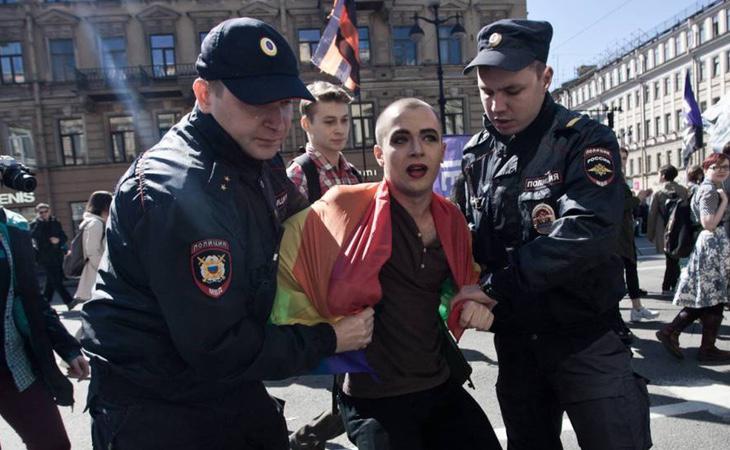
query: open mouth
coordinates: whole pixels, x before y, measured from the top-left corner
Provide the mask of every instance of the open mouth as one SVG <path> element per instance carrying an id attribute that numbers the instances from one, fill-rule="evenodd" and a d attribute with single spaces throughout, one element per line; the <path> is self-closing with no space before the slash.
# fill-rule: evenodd
<path id="1" fill-rule="evenodd" d="M 410 177 L 418 179 L 426 175 L 428 168 L 425 164 L 412 164 L 407 167 L 406 171 Z"/>

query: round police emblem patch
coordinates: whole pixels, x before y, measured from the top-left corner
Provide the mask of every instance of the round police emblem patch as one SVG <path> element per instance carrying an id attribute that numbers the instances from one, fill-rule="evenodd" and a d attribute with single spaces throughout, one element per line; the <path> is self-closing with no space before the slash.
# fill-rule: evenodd
<path id="1" fill-rule="evenodd" d="M 549 234 L 552 224 L 556 219 L 556 215 L 554 209 L 549 205 L 545 203 L 540 203 L 534 207 L 531 214 L 533 226 L 538 233 L 545 235 Z"/>
<path id="2" fill-rule="evenodd" d="M 260 46 L 263 52 L 267 55 L 272 57 L 277 55 L 278 51 L 276 44 L 268 37 L 265 37 L 260 40 Z"/>
<path id="3" fill-rule="evenodd" d="M 232 265 L 229 242 L 221 239 L 206 239 L 191 244 L 191 266 L 193 278 L 199 289 L 206 295 L 214 298 L 218 298 L 226 292 L 230 285 L 232 274 Z"/>
<path id="4" fill-rule="evenodd" d="M 584 155 L 584 170 L 590 181 L 597 185 L 602 187 L 608 185 L 614 179 L 615 173 L 613 158 L 610 151 L 604 148 L 590 148 L 585 150 Z"/>
<path id="5" fill-rule="evenodd" d="M 489 38 L 488 43 L 490 48 L 494 48 L 498 46 L 502 41 L 502 35 L 499 33 L 492 33 Z"/>

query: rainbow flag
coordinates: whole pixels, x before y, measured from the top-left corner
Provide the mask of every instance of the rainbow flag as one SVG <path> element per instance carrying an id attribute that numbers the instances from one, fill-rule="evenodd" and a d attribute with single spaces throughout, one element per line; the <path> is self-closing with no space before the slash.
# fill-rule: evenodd
<path id="1" fill-rule="evenodd" d="M 382 296 L 378 273 L 391 256 L 392 240 L 389 185 L 384 182 L 336 186 L 310 207 L 287 220 L 280 250 L 280 264 L 278 274 L 278 287 L 270 320 L 277 324 L 313 324 L 323 322 L 333 323 L 345 316 L 354 314 L 379 302 Z M 479 270 L 472 257 L 471 236 L 464 217 L 454 204 L 434 193 L 431 209 L 439 238 L 444 249 L 452 275 L 453 288 L 457 290 L 463 285 L 474 284 L 478 281 Z M 336 355 L 322 363 L 316 373 L 337 373 L 370 371 L 362 351 Z M 453 289 L 443 297 L 441 312 L 454 336 L 459 339 L 464 331 L 459 325 L 458 321 L 462 305 L 450 305 Z"/>
<path id="2" fill-rule="evenodd" d="M 324 72 L 336 77 L 348 88 L 358 94 L 360 81 L 359 76 L 359 33 L 357 27 L 355 0 L 335 0 L 328 23 L 323 33 L 319 43 L 311 60 L 314 65 Z"/>

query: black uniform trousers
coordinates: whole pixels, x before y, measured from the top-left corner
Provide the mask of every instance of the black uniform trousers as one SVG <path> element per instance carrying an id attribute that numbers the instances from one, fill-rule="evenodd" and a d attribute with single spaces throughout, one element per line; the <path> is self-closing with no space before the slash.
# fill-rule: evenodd
<path id="1" fill-rule="evenodd" d="M 587 450 L 647 449 L 651 447 L 648 394 L 645 380 L 632 372 L 630 365 L 631 354 L 613 331 L 595 331 L 580 335 L 543 334 L 539 335 L 495 335 L 495 342 L 499 363 L 497 394 L 508 437 L 508 450 L 553 450 L 562 449 L 560 438 L 563 412 L 567 413 L 582 449 Z"/>
<path id="2" fill-rule="evenodd" d="M 162 449 L 193 450 L 289 450 L 286 425 L 280 404 L 270 397 L 261 382 L 242 383 L 240 387 L 223 396 L 212 396 L 208 399 L 196 402 L 172 402 L 134 395 L 135 387 L 108 374 L 108 369 L 92 360 L 92 379 L 89 387 L 88 408 L 92 421 L 91 431 L 93 450 L 158 450 Z"/>
<path id="3" fill-rule="evenodd" d="M 447 381 L 442 385 L 424 391 L 391 397 L 375 399 L 354 398 L 340 392 L 339 405 L 349 439 L 361 450 L 369 449 L 384 450 L 487 450 L 501 449 L 500 444 L 485 413 L 473 398 L 467 393 L 463 387 Z"/>
<path id="4" fill-rule="evenodd" d="M 625 257 L 621 257 L 624 263 L 625 269 L 625 279 L 628 292 L 630 299 L 636 299 L 641 297 L 639 290 L 640 290 L 639 283 L 636 260 Z"/>
<path id="5" fill-rule="evenodd" d="M 681 273 L 680 262 L 679 258 L 675 258 L 665 254 L 666 267 L 662 284 L 662 291 L 672 291 L 675 289 Z"/>

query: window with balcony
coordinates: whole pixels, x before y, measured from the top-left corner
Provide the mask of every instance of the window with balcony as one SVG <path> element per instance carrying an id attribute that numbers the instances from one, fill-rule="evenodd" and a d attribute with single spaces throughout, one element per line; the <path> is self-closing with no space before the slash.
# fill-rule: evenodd
<path id="1" fill-rule="evenodd" d="M 173 34 L 160 34 L 158 35 L 150 35 L 150 49 L 153 72 L 153 76 L 157 78 L 171 77 L 176 75 L 175 56 L 175 40 Z"/>
<path id="2" fill-rule="evenodd" d="M 70 119 L 63 119 L 59 120 L 59 134 L 60 138 L 63 162 L 64 165 L 77 165 L 84 164 L 86 157 L 86 147 L 84 139 L 84 127 L 82 118 L 74 118 Z"/>
<path id="3" fill-rule="evenodd" d="M 440 26 L 438 30 L 440 41 L 440 50 L 443 64 L 462 64 L 461 44 L 461 40 L 451 34 L 452 26 Z"/>
<path id="4" fill-rule="evenodd" d="M 109 118 L 109 124 L 112 152 L 112 159 L 116 162 L 132 161 L 137 153 L 137 149 L 134 128 L 133 116 L 119 116 Z"/>
<path id="5" fill-rule="evenodd" d="M 70 39 L 50 39 L 49 46 L 51 62 L 52 76 L 54 81 L 70 81 L 75 79 L 75 74 L 76 68 L 73 41 Z"/>
<path id="6" fill-rule="evenodd" d="M 446 127 L 445 134 L 450 135 L 457 135 L 464 134 L 464 108 L 462 99 L 447 99 L 445 106 L 445 121 Z"/>
<path id="7" fill-rule="evenodd" d="M 20 42 L 4 42 L 0 44 L 0 83 L 7 84 L 24 83 L 25 79 L 23 61 L 22 46 Z"/>
<path id="8" fill-rule="evenodd" d="M 12 127 L 8 127 L 8 142 L 9 154 L 22 163 L 29 166 L 36 166 L 36 157 L 32 137 L 31 130 L 22 128 Z"/>
<path id="9" fill-rule="evenodd" d="M 416 43 L 412 41 L 409 34 L 411 28 L 407 26 L 400 26 L 398 27 L 393 27 L 392 33 L 393 43 L 393 59 L 395 65 L 415 65 L 417 62 L 417 48 Z"/>
<path id="10" fill-rule="evenodd" d="M 363 102 L 361 103 L 354 103 L 350 104 L 352 129 L 353 147 L 358 148 L 362 146 L 364 140 L 364 145 L 369 146 L 374 144 L 374 106 L 372 102 Z"/>
<path id="11" fill-rule="evenodd" d="M 359 56 L 361 64 L 368 64 L 370 61 L 370 50 L 369 27 L 358 27 L 359 43 Z"/>
<path id="12" fill-rule="evenodd" d="M 126 39 L 127 38 L 118 36 L 116 37 L 105 37 L 101 38 L 101 57 L 102 67 L 110 69 L 120 69 L 128 66 L 127 58 Z"/>
<path id="13" fill-rule="evenodd" d="M 157 120 L 158 132 L 160 139 L 179 121 L 180 117 L 180 113 L 174 112 L 166 112 L 162 113 L 157 113 Z"/>
<path id="14" fill-rule="evenodd" d="M 315 52 L 322 34 L 319 29 L 298 29 L 299 54 L 300 62 L 305 63 L 311 62 L 311 59 Z"/>
<path id="15" fill-rule="evenodd" d="M 711 62 L 712 64 L 712 76 L 713 78 L 717 77 L 720 73 L 720 57 L 718 56 L 714 56 L 716 57 L 713 57 Z"/>

